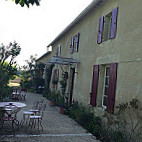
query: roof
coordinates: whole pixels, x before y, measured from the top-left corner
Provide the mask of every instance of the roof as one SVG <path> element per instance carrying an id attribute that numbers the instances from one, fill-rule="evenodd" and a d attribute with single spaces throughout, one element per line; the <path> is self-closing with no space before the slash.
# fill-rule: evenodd
<path id="1" fill-rule="evenodd" d="M 68 58 L 56 56 L 53 56 L 49 61 L 49 63 L 55 64 L 66 65 L 70 65 L 75 63 L 79 63 L 80 62 L 72 58 Z"/>
<path id="2" fill-rule="evenodd" d="M 47 52 L 37 59 L 36 62 L 49 55 L 50 53 L 51 55 L 51 51 L 49 51 Z"/>
<path id="3" fill-rule="evenodd" d="M 74 19 L 76 20 L 74 20 L 60 33 L 47 47 L 51 46 L 63 36 L 64 36 L 65 32 L 66 33 L 71 29 L 82 20 L 91 12 L 93 12 L 91 11 L 98 8 L 106 1 L 108 0 L 93 0 L 79 15 Z"/>

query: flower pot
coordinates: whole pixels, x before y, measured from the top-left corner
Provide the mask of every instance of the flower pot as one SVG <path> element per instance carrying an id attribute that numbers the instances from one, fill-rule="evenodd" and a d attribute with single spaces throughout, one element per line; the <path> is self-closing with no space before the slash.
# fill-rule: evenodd
<path id="1" fill-rule="evenodd" d="M 49 100 L 49 105 L 51 106 L 55 106 L 55 102 L 53 100 Z"/>
<path id="2" fill-rule="evenodd" d="M 62 107 L 60 107 L 60 114 L 64 114 L 65 113 L 65 109 Z"/>

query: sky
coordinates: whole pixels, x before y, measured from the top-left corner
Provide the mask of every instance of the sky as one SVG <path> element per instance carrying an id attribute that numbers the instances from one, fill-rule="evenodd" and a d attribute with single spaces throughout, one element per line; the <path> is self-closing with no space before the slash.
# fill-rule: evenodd
<path id="1" fill-rule="evenodd" d="M 21 66 L 25 64 L 25 60 L 29 60 L 31 55 L 37 55 L 36 58 L 40 58 L 43 54 L 47 52 L 47 45 L 56 38 L 60 32 L 62 32 L 80 13 L 93 1 L 91 0 L 41 0 L 40 5 L 41 6 L 35 6 L 37 5 L 31 6 L 30 4 L 30 8 L 25 7 L 27 6 L 21 7 L 20 5 L 16 5 L 12 0 L 0 0 L 0 44 L 2 43 L 7 46 L 9 42 L 11 42 L 15 41 L 19 43 L 21 48 L 21 52 L 19 56 L 16 59 L 18 65 Z"/>

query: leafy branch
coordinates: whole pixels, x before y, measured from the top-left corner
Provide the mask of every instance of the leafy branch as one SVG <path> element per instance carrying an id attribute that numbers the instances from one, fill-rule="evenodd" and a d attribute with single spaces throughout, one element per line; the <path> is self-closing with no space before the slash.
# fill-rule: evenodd
<path id="1" fill-rule="evenodd" d="M 32 5 L 36 4 L 38 7 L 40 5 L 40 1 L 42 0 L 13 0 L 11 1 L 15 1 L 16 4 L 20 4 L 22 8 L 23 6 L 24 8 L 24 4 L 25 5 L 29 8 L 30 3 Z"/>

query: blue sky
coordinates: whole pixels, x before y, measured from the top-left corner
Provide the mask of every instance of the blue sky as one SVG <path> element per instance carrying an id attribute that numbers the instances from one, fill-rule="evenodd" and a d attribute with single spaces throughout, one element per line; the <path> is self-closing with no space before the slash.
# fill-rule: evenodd
<path id="1" fill-rule="evenodd" d="M 41 0 L 41 5 L 39 6 L 30 6 L 29 10 L 26 6 L 22 9 L 20 5 L 13 4 L 15 3 L 10 0 L 1 0 L 0 5 L 0 43 L 4 43 L 5 45 L 15 40 L 16 41 L 20 44 L 21 48 L 22 48 L 21 53 L 16 59 L 18 64 L 21 65 L 25 64 L 25 60 L 27 60 L 31 57 L 29 56 L 37 54 L 37 58 L 43 55 L 46 51 L 46 47 L 58 34 L 76 18 L 80 12 L 86 8 L 92 1 L 93 0 Z"/>

